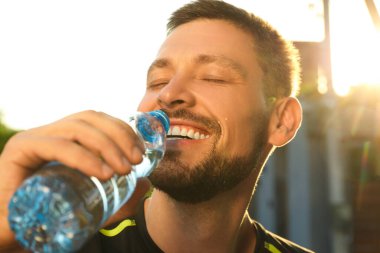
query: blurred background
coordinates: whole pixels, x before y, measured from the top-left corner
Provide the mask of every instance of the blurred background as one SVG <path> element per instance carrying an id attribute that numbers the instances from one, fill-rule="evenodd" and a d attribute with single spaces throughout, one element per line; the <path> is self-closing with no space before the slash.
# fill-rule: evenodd
<path id="1" fill-rule="evenodd" d="M 249 210 L 255 218 L 270 230 L 318 252 L 329 253 L 371 253 L 380 252 L 380 23 L 380 0 L 229 0 L 233 4 L 246 9 L 267 20 L 287 38 L 293 41 L 300 51 L 303 71 L 300 99 L 304 109 L 303 125 L 294 141 L 285 147 L 277 150 L 268 162 Z M 56 120 L 68 114 L 87 109 L 99 110 L 123 119 L 135 110 L 144 91 L 146 71 L 165 35 L 166 20 L 171 12 L 188 1 L 151 0 L 131 1 L 37 1 L 0 1 L 0 150 L 7 139 L 16 132 Z"/>

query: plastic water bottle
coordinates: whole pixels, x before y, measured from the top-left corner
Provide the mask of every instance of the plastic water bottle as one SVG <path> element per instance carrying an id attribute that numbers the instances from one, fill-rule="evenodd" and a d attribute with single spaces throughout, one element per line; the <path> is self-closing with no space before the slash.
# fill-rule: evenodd
<path id="1" fill-rule="evenodd" d="M 164 155 L 166 134 L 169 128 L 169 120 L 164 112 L 159 110 L 146 113 L 138 113 L 129 119 L 129 123 L 145 144 L 145 153 L 142 163 L 133 167 L 132 172 L 124 176 L 113 176 L 109 181 L 101 181 L 94 177 L 89 177 L 77 170 L 69 168 L 56 162 L 50 163 L 24 182 L 13 196 L 9 204 L 9 221 L 11 228 L 15 233 L 16 239 L 26 248 L 38 253 L 59 253 L 74 252 L 80 249 L 89 237 L 95 233 L 108 218 L 118 210 L 131 196 L 135 188 L 137 178 L 148 176 L 157 165 Z"/>

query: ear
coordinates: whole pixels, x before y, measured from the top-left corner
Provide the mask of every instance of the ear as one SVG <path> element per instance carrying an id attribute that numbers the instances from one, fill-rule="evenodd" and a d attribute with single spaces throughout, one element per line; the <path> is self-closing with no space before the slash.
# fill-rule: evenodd
<path id="1" fill-rule="evenodd" d="M 287 97 L 278 100 L 274 105 L 271 115 L 269 123 L 269 137 L 268 142 L 274 146 L 279 147 L 284 145 L 291 141 L 295 135 L 301 124 L 302 118 L 302 108 L 298 100 L 294 97 Z"/>

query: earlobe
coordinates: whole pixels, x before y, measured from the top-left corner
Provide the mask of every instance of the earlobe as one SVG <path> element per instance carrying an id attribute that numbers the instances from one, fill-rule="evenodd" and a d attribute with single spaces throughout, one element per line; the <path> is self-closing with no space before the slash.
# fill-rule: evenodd
<path id="1" fill-rule="evenodd" d="M 284 145 L 291 141 L 295 135 L 301 124 L 302 118 L 302 108 L 298 100 L 294 97 L 287 97 L 278 100 L 275 104 L 272 112 L 269 124 L 269 143 L 274 146 L 279 147 Z"/>

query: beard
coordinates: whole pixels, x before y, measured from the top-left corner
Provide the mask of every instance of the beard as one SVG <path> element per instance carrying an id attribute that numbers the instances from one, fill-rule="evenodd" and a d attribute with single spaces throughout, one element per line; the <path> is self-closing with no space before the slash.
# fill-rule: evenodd
<path id="1" fill-rule="evenodd" d="M 221 193 L 225 192 L 232 189 L 249 176 L 253 169 L 257 168 L 258 164 L 267 141 L 267 118 L 262 114 L 257 117 L 257 124 L 255 124 L 251 150 L 248 155 L 231 157 L 216 148 L 216 141 L 214 142 L 213 147 L 201 162 L 191 167 L 185 164 L 179 159 L 181 151 L 176 151 L 168 150 L 165 154 L 164 158 L 149 177 L 150 180 L 155 188 L 164 192 L 177 201 L 190 204 L 195 204 L 209 200 Z M 190 119 L 200 118 L 196 121 L 202 122 L 215 130 L 217 122 L 211 122 L 212 120 L 191 115 L 187 112 L 182 111 L 174 114 L 180 115 L 184 118 Z M 220 131 L 217 131 L 217 137 L 220 137 Z"/>

